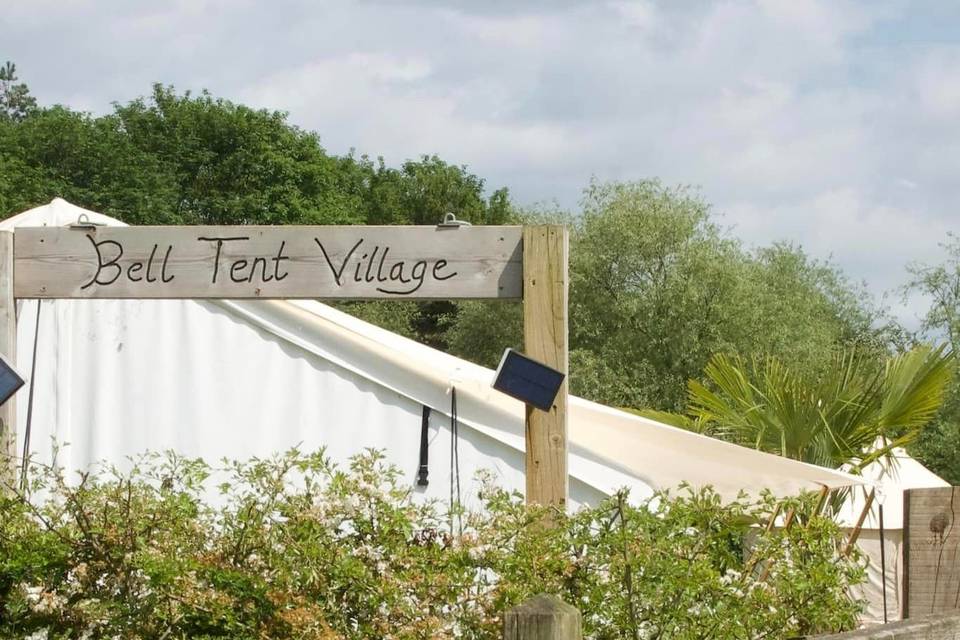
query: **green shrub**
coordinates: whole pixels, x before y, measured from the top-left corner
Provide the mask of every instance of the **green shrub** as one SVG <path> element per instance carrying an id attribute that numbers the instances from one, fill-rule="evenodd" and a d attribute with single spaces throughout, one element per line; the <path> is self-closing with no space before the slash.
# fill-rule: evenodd
<path id="1" fill-rule="evenodd" d="M 622 494 L 599 506 L 570 515 L 524 506 L 521 498 L 483 481 L 482 509 L 449 513 L 443 505 L 416 500 L 377 451 L 356 456 L 345 471 L 330 463 L 323 454 L 292 451 L 272 459 L 230 463 L 217 471 L 198 460 L 155 454 L 140 458 L 127 473 L 108 468 L 69 483 L 53 469 L 34 469 L 31 502 L 16 494 L 0 502 L 0 637 L 161 639 L 188 638 L 500 638 L 500 613 L 538 592 L 554 592 L 583 611 L 585 635 L 595 638 L 781 638 L 853 627 L 860 604 L 847 598 L 847 587 L 863 577 L 858 559 L 838 557 L 839 530 L 827 519 L 814 518 L 789 530 L 766 533 L 755 525 L 771 517 L 773 499 L 741 500 L 725 506 L 711 490 L 684 490 L 679 496 L 659 495 L 643 506 L 631 505 Z M 223 480 L 218 499 L 202 500 L 217 476 Z M 753 551 L 745 554 L 745 538 L 754 531 Z"/>

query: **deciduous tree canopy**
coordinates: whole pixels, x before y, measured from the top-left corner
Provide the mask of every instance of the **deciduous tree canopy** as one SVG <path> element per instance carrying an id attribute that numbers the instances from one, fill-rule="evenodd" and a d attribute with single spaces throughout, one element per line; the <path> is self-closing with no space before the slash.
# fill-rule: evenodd
<path id="1" fill-rule="evenodd" d="M 930 299 L 930 307 L 923 321 L 922 332 L 926 337 L 938 340 L 946 338 L 955 354 L 960 346 L 960 240 L 954 235 L 943 245 L 947 252 L 947 259 L 942 264 L 925 264 L 915 265 L 910 268 L 911 280 L 906 289 L 909 293 L 918 293 Z M 960 383 L 955 379 L 938 417 L 915 444 L 912 451 L 923 463 L 953 485 L 960 485 Z"/>
<path id="2" fill-rule="evenodd" d="M 626 183 L 593 183 L 585 190 L 582 215 L 571 218 L 570 330 L 572 391 L 615 405 L 676 410 L 683 406 L 687 380 L 699 377 L 712 354 L 773 355 L 801 370 L 818 371 L 830 365 L 835 350 L 856 344 L 879 356 L 890 339 L 882 312 L 833 265 L 811 259 L 798 246 L 776 245 L 751 251 L 715 224 L 709 206 L 691 188 L 669 188 L 654 180 Z M 451 348 L 464 356 L 490 364 L 495 363 L 501 344 L 521 345 L 519 311 L 495 304 L 467 304 L 448 334 Z"/>

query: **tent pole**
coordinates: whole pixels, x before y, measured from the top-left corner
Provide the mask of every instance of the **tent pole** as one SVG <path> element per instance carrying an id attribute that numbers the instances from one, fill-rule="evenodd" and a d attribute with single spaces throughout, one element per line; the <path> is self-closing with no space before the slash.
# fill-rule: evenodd
<path id="1" fill-rule="evenodd" d="M 883 604 L 883 616 L 884 624 L 887 624 L 888 620 L 886 577 L 885 547 L 884 532 L 884 519 L 883 504 L 878 505 L 879 528 L 881 569 L 882 590 Z"/>
<path id="2" fill-rule="evenodd" d="M 872 489 L 867 497 L 864 507 L 850 536 L 842 552 L 842 556 L 847 556 L 850 552 L 858 539 L 862 529 L 863 524 L 872 505 L 875 495 L 875 489 Z"/>
<path id="3" fill-rule="evenodd" d="M 37 353 L 40 324 L 41 299 L 37 299 L 36 316 L 29 385 L 26 420 L 23 438 L 23 447 L 20 476 L 19 480 L 20 490 L 23 495 L 27 495 L 30 454 L 30 442 L 34 400 L 34 384 L 36 377 Z"/>
<path id="4" fill-rule="evenodd" d="M 823 485 L 819 493 L 818 501 L 808 523 L 809 528 L 809 522 L 813 520 L 814 517 L 819 516 L 826 502 L 829 491 L 829 487 L 827 485 Z"/>
<path id="5" fill-rule="evenodd" d="M 795 508 L 791 508 L 788 512 L 785 519 L 784 526 L 784 530 L 788 531 L 791 527 L 796 514 Z"/>
<path id="6" fill-rule="evenodd" d="M 786 515 L 783 529 L 784 533 L 789 531 L 793 523 L 796 511 L 795 508 L 791 508 Z M 759 582 L 765 582 L 771 570 L 771 563 L 768 562 L 759 578 Z"/>
<path id="7" fill-rule="evenodd" d="M 771 531 L 780 512 L 782 506 L 782 502 L 777 502 L 774 510 L 765 528 L 765 534 L 767 534 Z M 750 557 L 744 568 L 744 575 L 751 574 L 755 565 L 759 559 L 759 555 L 757 551 L 752 552 Z"/>

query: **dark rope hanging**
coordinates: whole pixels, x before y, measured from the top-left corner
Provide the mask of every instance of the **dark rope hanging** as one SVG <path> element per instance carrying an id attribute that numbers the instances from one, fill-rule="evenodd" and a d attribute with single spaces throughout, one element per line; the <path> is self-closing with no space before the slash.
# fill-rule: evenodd
<path id="1" fill-rule="evenodd" d="M 461 497 L 458 443 L 459 439 L 456 388 L 452 387 L 451 395 L 450 428 L 451 432 L 450 455 L 450 518 L 451 534 L 453 530 L 453 520 L 455 515 L 458 525 L 458 530 L 462 535 L 462 516 L 460 512 Z"/>
<path id="2" fill-rule="evenodd" d="M 41 302 L 38 298 L 37 303 L 36 319 L 34 339 L 32 351 L 32 358 L 30 378 L 29 382 L 28 401 L 26 423 L 24 433 L 24 439 L 20 480 L 20 492 L 25 494 L 27 487 L 28 464 L 29 458 L 32 420 L 34 392 L 34 384 L 36 376 L 37 354 L 37 349 L 39 334 Z"/>
<path id="3" fill-rule="evenodd" d="M 424 405 L 422 409 L 422 415 L 418 472 L 417 485 L 423 487 L 428 486 L 429 482 L 428 478 L 429 474 L 428 458 L 429 454 L 429 420 L 431 413 L 430 407 Z"/>

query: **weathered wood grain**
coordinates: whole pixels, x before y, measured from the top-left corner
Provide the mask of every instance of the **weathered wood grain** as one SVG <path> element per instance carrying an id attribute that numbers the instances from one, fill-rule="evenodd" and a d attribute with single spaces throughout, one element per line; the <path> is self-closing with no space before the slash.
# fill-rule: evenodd
<path id="1" fill-rule="evenodd" d="M 558 224 L 523 227 L 523 275 L 524 350 L 526 355 L 566 374 L 568 370 L 568 231 Z M 528 406 L 526 412 L 526 501 L 530 504 L 554 505 L 565 509 L 568 496 L 567 406 L 568 383 L 565 377 L 552 409 L 547 412 Z"/>
<path id="2" fill-rule="evenodd" d="M 215 227 L 173 227 L 19 228 L 15 240 L 15 296 L 21 298 L 317 298 L 340 299 L 405 298 L 434 299 L 465 298 L 520 298 L 522 291 L 521 226 L 439 227 L 363 227 L 359 226 Z"/>
<path id="3" fill-rule="evenodd" d="M 503 623 L 503 640 L 582 640 L 582 617 L 579 610 L 552 595 L 540 594 L 506 612 Z"/>
<path id="4" fill-rule="evenodd" d="M 16 364 L 16 311 L 14 293 L 14 234 L 9 231 L 0 231 L 0 351 L 11 364 Z M 11 397 L 0 409 L 0 486 L 14 486 L 16 475 L 16 397 Z"/>
<path id="5" fill-rule="evenodd" d="M 937 488 L 908 490 L 904 494 L 904 617 L 913 617 L 960 610 L 960 525 L 957 521 L 960 516 L 960 487 Z"/>

